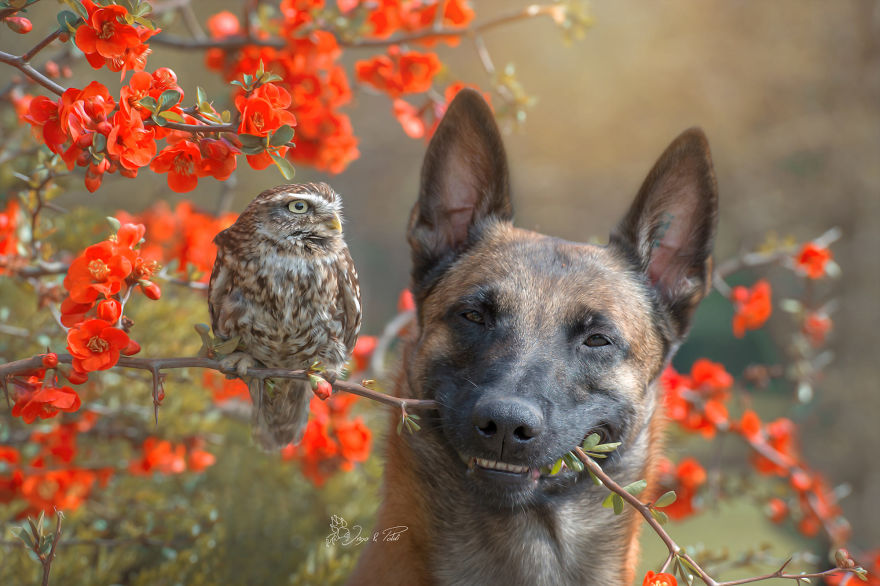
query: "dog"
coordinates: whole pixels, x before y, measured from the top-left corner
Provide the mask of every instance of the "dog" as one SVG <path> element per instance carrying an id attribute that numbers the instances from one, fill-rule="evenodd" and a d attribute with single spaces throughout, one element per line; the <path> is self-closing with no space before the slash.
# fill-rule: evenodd
<path id="1" fill-rule="evenodd" d="M 629 506 L 620 516 L 600 504 L 609 491 L 593 483 L 587 473 L 564 468 L 556 476 L 540 472 L 595 432 L 606 442 L 623 442 L 610 458 L 600 461 L 606 473 L 623 485 L 645 478 L 651 487 L 662 440 L 662 415 L 658 413 L 658 378 L 687 333 L 695 309 L 708 290 L 717 213 L 717 188 L 707 140 L 699 128 L 688 129 L 671 143 L 649 173 L 628 212 L 612 232 L 606 247 L 571 242 L 513 227 L 506 154 L 492 112 L 479 93 L 463 89 L 452 102 L 428 146 L 422 170 L 420 192 L 408 226 L 417 325 L 404 346 L 396 396 L 435 400 L 438 410 L 422 414 L 420 432 L 394 434 L 400 413 L 392 415 L 377 527 L 407 527 L 395 542 L 370 541 L 348 583 L 353 584 L 424 584 L 585 585 L 632 584 L 637 563 L 639 519 Z"/>

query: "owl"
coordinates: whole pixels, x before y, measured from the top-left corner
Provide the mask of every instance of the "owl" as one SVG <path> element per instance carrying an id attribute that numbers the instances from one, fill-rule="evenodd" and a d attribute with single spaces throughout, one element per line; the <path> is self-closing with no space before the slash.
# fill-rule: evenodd
<path id="1" fill-rule="evenodd" d="M 248 380 L 244 375 L 249 367 L 304 369 L 319 361 L 325 370 L 324 376 L 332 382 L 345 364 L 355 344 L 361 322 L 360 291 L 356 272 L 342 233 L 341 198 L 324 182 L 278 186 L 263 192 L 250 203 L 234 224 L 216 236 L 217 254 L 210 281 L 209 307 L 214 335 L 221 340 L 239 339 L 237 349 L 220 360 L 225 369 L 233 369 L 247 381 L 253 402 L 252 433 L 255 441 L 263 450 L 274 451 L 301 439 L 308 418 L 311 389 L 308 380 L 276 379 L 267 382 L 261 393 L 257 379 Z"/>

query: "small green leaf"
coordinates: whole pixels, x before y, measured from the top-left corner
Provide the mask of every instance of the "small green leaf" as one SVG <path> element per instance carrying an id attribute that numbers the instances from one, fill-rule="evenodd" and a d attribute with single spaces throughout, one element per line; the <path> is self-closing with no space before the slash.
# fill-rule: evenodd
<path id="1" fill-rule="evenodd" d="M 594 472 L 590 469 L 588 469 L 591 478 L 594 484 L 598 486 L 602 486 L 603 484 L 602 480 L 598 478 Z"/>
<path id="2" fill-rule="evenodd" d="M 668 516 L 663 512 L 653 508 L 650 511 L 652 516 L 660 525 L 664 525 L 668 520 Z"/>
<path id="3" fill-rule="evenodd" d="M 560 458 L 554 462 L 550 469 L 550 475 L 553 476 L 557 474 L 561 471 L 563 464 L 563 460 Z"/>
<path id="4" fill-rule="evenodd" d="M 634 482 L 624 487 L 624 490 L 633 495 L 636 496 L 645 490 L 647 486 L 647 481 L 643 479 Z"/>
<path id="5" fill-rule="evenodd" d="M 154 98 L 150 96 L 145 96 L 138 101 L 139 104 L 151 112 L 156 112 L 158 104 Z"/>
<path id="6" fill-rule="evenodd" d="M 601 444 L 595 446 L 590 450 L 593 452 L 606 453 L 615 451 L 621 444 L 621 442 L 611 442 L 613 443 Z"/>
<path id="7" fill-rule="evenodd" d="M 583 450 L 588 452 L 592 450 L 596 445 L 598 445 L 601 438 L 598 433 L 592 433 L 585 439 L 582 445 Z"/>
<path id="8" fill-rule="evenodd" d="M 279 169 L 286 180 L 292 180 L 295 174 L 295 169 L 291 163 L 285 158 L 270 152 L 270 156 L 275 164 Z"/>
<path id="9" fill-rule="evenodd" d="M 107 145 L 107 138 L 105 135 L 98 132 L 93 133 L 92 152 L 98 153 L 104 151 Z"/>
<path id="10" fill-rule="evenodd" d="M 178 90 L 170 89 L 163 92 L 162 93 L 159 98 L 159 110 L 164 111 L 178 104 L 181 98 L 181 94 Z"/>
<path id="11" fill-rule="evenodd" d="M 396 431 L 397 431 L 397 435 L 401 435 L 402 433 L 404 423 L 404 419 L 402 418 L 398 423 Z"/>
<path id="12" fill-rule="evenodd" d="M 247 89 L 244 84 L 244 83 L 238 80 L 235 80 L 229 83 L 232 85 L 235 85 L 240 87 L 244 89 Z"/>
<path id="13" fill-rule="evenodd" d="M 196 89 L 197 97 L 197 103 L 200 109 L 202 109 L 203 105 L 207 105 L 208 103 L 206 94 L 204 90 L 198 85 Z"/>
<path id="14" fill-rule="evenodd" d="M 613 505 L 613 500 L 616 495 L 615 493 L 609 493 L 605 498 L 602 503 L 603 508 L 611 508 Z"/>
<path id="15" fill-rule="evenodd" d="M 159 116 L 157 112 L 154 112 L 151 116 L 151 120 L 157 125 L 163 127 L 167 124 L 167 121 L 163 118 Z"/>
<path id="16" fill-rule="evenodd" d="M 568 468 L 576 472 L 580 472 L 584 470 L 584 464 L 571 452 L 567 452 L 563 457 L 564 462 Z"/>
<path id="17" fill-rule="evenodd" d="M 289 142 L 294 137 L 294 131 L 292 127 L 285 124 L 277 129 L 270 138 L 269 144 L 272 146 L 282 146 Z"/>
<path id="18" fill-rule="evenodd" d="M 224 123 L 229 123 L 231 120 L 231 114 L 229 110 L 224 110 L 221 114 L 221 118 Z"/>
<path id="19" fill-rule="evenodd" d="M 274 73 L 270 73 L 263 74 L 260 79 L 261 83 L 265 84 L 281 80 L 284 78 Z"/>
<path id="20" fill-rule="evenodd" d="M 110 216 L 105 218 L 110 225 L 114 233 L 119 231 L 121 227 L 121 222 L 117 218 Z"/>
<path id="21" fill-rule="evenodd" d="M 662 508 L 668 506 L 672 504 L 677 500 L 677 496 L 675 491 L 669 491 L 665 493 L 655 501 L 654 506 Z"/>
<path id="22" fill-rule="evenodd" d="M 227 340 L 222 340 L 216 339 L 214 347 L 215 352 L 222 355 L 227 355 L 233 353 L 238 347 L 240 340 L 240 336 L 236 336 Z"/>
<path id="23" fill-rule="evenodd" d="M 158 114 L 163 119 L 181 123 L 185 123 L 185 120 L 179 113 L 169 110 L 163 111 Z"/>
<path id="24" fill-rule="evenodd" d="M 613 500 L 613 509 L 615 514 L 618 515 L 622 513 L 624 508 L 624 502 L 621 496 L 615 493 Z"/>
<path id="25" fill-rule="evenodd" d="M 238 135 L 238 138 L 242 145 L 246 147 L 254 147 L 258 146 L 264 149 L 266 145 L 266 141 L 264 137 L 260 137 L 260 136 L 243 133 Z"/>
<path id="26" fill-rule="evenodd" d="M 82 20 L 78 15 L 73 12 L 65 9 L 57 14 L 57 20 L 60 26 L 63 31 L 74 32 L 78 27 Z"/>
<path id="27" fill-rule="evenodd" d="M 248 155 L 254 155 L 262 153 L 266 150 L 265 146 L 261 145 L 256 146 L 242 146 L 240 150 L 243 154 Z"/>

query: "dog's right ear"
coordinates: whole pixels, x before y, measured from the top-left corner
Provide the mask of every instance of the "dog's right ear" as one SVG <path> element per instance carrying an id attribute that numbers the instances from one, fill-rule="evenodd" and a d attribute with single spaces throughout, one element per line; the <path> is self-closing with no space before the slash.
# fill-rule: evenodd
<path id="1" fill-rule="evenodd" d="M 478 239 L 482 227 L 487 221 L 496 220 L 508 221 L 512 219 L 507 161 L 501 137 L 492 112 L 480 94 L 474 90 L 464 89 L 454 98 L 431 140 L 423 163 L 419 198 L 412 211 L 408 231 L 408 238 L 412 251 L 412 286 L 414 294 L 418 300 L 451 262 Z"/>

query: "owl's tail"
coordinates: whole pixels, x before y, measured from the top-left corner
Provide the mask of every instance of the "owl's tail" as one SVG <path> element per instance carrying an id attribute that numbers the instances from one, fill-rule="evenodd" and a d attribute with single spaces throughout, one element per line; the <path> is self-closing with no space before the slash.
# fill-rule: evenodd
<path id="1" fill-rule="evenodd" d="M 266 382 L 261 394 L 257 379 L 251 379 L 248 384 L 253 404 L 253 409 L 251 422 L 253 439 L 260 448 L 266 451 L 278 451 L 291 442 L 299 442 L 302 438 L 309 415 L 309 405 L 312 393 L 309 381 L 296 379 L 276 379 Z"/>

